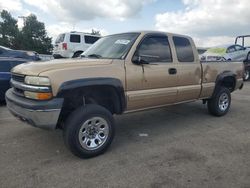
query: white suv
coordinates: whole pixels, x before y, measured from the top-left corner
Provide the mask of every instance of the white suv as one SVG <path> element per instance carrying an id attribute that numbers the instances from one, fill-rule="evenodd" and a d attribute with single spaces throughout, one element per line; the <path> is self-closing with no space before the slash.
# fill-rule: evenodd
<path id="1" fill-rule="evenodd" d="M 58 36 L 55 42 L 54 48 L 53 51 L 53 57 L 56 58 L 73 58 L 77 57 L 99 39 L 102 36 L 93 35 L 85 33 L 79 32 L 71 32 L 69 33 L 63 33 Z"/>

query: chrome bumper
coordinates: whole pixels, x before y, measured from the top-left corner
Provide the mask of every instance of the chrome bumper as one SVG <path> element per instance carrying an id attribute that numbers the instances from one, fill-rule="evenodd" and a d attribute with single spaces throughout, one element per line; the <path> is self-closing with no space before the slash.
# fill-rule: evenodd
<path id="1" fill-rule="evenodd" d="M 54 99 L 51 101 L 40 101 L 42 102 L 22 98 L 21 102 L 20 99 L 22 97 L 17 96 L 12 93 L 12 89 L 9 89 L 6 93 L 6 101 L 7 107 L 12 114 L 17 117 L 22 121 L 26 122 L 31 125 L 35 127 L 37 127 L 45 129 L 55 129 L 58 122 L 59 117 L 61 110 L 63 99 Z"/>

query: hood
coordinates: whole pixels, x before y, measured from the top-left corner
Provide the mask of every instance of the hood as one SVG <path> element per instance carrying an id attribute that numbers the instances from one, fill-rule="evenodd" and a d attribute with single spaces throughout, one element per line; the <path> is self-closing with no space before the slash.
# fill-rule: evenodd
<path id="1" fill-rule="evenodd" d="M 31 62 L 22 64 L 15 67 L 12 70 L 13 73 L 26 75 L 37 76 L 41 73 L 44 72 L 51 70 L 60 69 L 70 68 L 77 67 L 81 68 L 82 67 L 90 67 L 104 65 L 111 64 L 113 60 L 109 59 L 58 59 L 57 60 L 53 60 L 44 62 Z"/>

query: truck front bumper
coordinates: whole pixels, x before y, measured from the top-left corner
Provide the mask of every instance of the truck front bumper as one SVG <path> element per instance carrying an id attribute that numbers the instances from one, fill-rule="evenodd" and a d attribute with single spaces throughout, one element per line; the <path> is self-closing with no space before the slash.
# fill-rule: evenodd
<path id="1" fill-rule="evenodd" d="M 26 122 L 31 125 L 35 127 L 37 127 L 45 129 L 55 129 L 58 122 L 59 117 L 63 103 L 63 99 L 61 98 L 55 98 L 51 100 L 47 101 L 37 101 L 20 97 L 12 93 L 12 88 L 7 91 L 5 96 L 6 100 L 7 107 L 12 114 L 17 117 L 22 121 Z"/>

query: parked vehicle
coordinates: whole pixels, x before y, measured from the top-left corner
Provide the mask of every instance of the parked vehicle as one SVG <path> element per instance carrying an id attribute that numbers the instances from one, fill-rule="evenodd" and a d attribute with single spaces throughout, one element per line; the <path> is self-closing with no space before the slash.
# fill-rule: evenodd
<path id="1" fill-rule="evenodd" d="M 201 59 L 203 55 L 208 49 L 208 48 L 201 47 L 197 47 L 197 48 L 199 59 Z"/>
<path id="2" fill-rule="evenodd" d="M 10 72 L 12 68 L 18 65 L 26 62 L 30 60 L 18 58 L 10 58 L 0 57 L 0 102 L 3 102 L 5 99 L 5 92 L 10 88 L 10 84 L 11 74 Z"/>
<path id="3" fill-rule="evenodd" d="M 242 36 L 237 36 L 235 40 L 235 44 L 241 45 L 242 46 L 246 48 L 250 48 L 250 35 L 240 35 Z"/>
<path id="4" fill-rule="evenodd" d="M 209 113 L 216 116 L 223 116 L 229 111 L 232 92 L 243 87 L 243 62 L 209 62 L 199 62 L 198 52 L 191 37 L 170 33 L 142 31 L 118 34 L 103 37 L 82 54 L 82 58 L 54 60 L 37 64 L 23 64 L 16 67 L 12 70 L 12 88 L 7 91 L 6 96 L 7 106 L 11 113 L 28 123 L 36 127 L 51 129 L 62 128 L 65 142 L 73 154 L 82 158 L 97 156 L 105 152 L 111 144 L 115 134 L 115 128 L 113 114 L 120 114 L 193 101 L 200 100 L 207 104 Z"/>
<path id="5" fill-rule="evenodd" d="M 237 36 L 235 40 L 235 44 L 239 44 L 243 46 L 244 47 L 249 49 L 250 47 L 250 35 L 244 35 L 240 36 Z M 246 60 L 244 61 L 245 67 L 244 80 L 249 80 L 250 72 L 250 57 L 248 53 L 248 56 Z"/>
<path id="6" fill-rule="evenodd" d="M 198 54 L 201 55 L 205 53 L 208 49 L 209 48 L 201 47 L 197 47 Z"/>
<path id="7" fill-rule="evenodd" d="M 226 46 L 221 46 L 210 48 L 202 55 L 201 60 L 206 61 L 244 61 L 250 58 L 250 49 L 244 47 L 239 45 L 224 45 Z"/>
<path id="8" fill-rule="evenodd" d="M 58 36 L 55 42 L 53 53 L 53 56 L 55 59 L 60 58 L 73 58 L 78 57 L 87 49 L 101 37 L 102 36 L 93 35 L 85 33 L 79 32 L 72 32 L 68 33 L 63 33 Z"/>
<path id="9" fill-rule="evenodd" d="M 2 46 L 0 46 L 0 58 L 2 57 L 19 58 L 35 61 L 36 61 L 40 60 L 39 56 L 36 52 L 30 51 L 15 50 Z"/>

